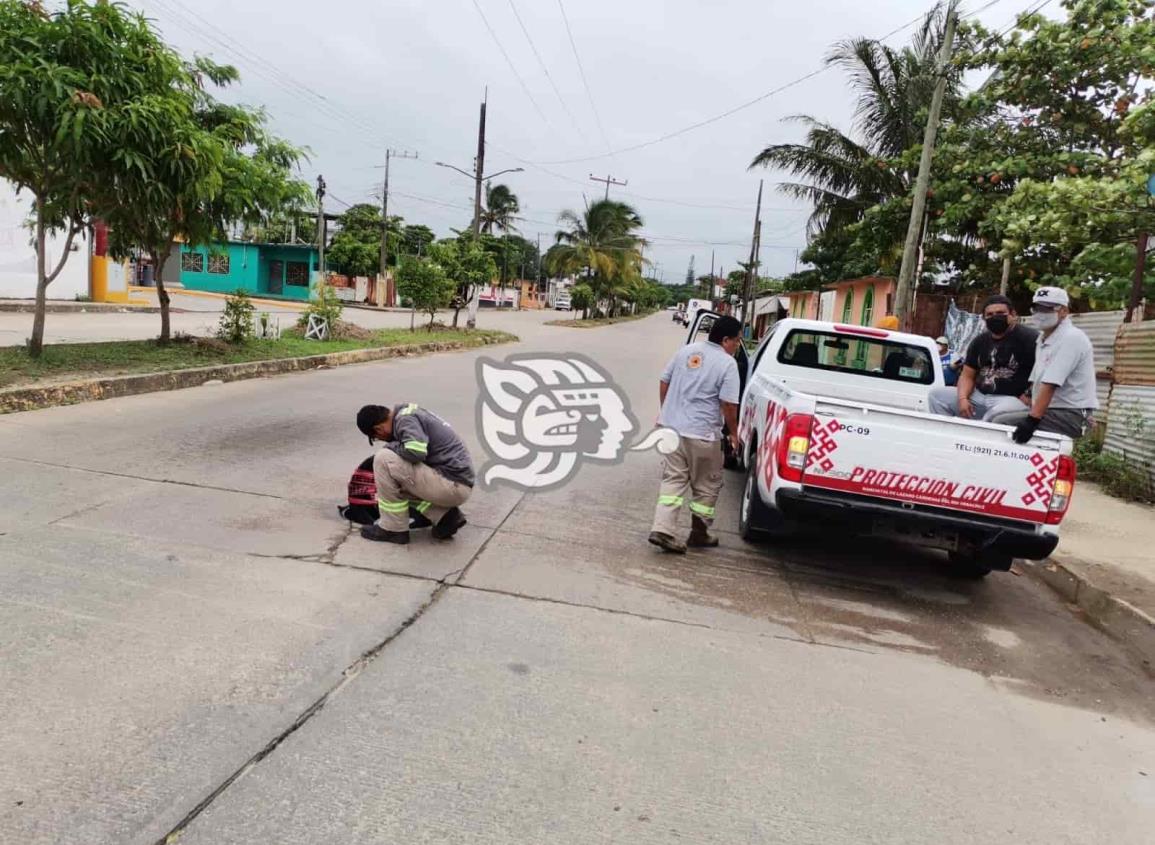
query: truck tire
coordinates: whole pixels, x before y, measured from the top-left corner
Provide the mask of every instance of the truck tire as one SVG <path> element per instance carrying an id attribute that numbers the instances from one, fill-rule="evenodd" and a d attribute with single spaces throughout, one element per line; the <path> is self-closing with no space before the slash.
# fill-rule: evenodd
<path id="1" fill-rule="evenodd" d="M 769 522 L 768 507 L 762 502 L 757 485 L 758 462 L 757 447 L 753 444 L 747 462 L 746 476 L 740 505 L 739 524 L 740 537 L 749 542 L 755 542 L 766 539 L 771 535 L 766 526 Z"/>

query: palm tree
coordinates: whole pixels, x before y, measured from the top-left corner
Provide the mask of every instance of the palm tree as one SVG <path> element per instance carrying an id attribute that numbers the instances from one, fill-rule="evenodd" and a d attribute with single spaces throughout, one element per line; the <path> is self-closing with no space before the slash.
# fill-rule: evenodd
<path id="1" fill-rule="evenodd" d="M 566 227 L 556 233 L 555 245 L 546 253 L 546 265 L 551 273 L 585 275 L 599 301 L 608 301 L 611 316 L 615 310 L 618 299 L 641 275 L 642 262 L 641 247 L 646 244 L 637 231 L 644 223 L 635 209 L 628 204 L 604 199 L 589 205 L 583 216 L 568 210 L 559 214 L 559 223 Z"/>
<path id="2" fill-rule="evenodd" d="M 779 184 L 779 190 L 792 197 L 809 200 L 814 209 L 807 226 L 811 235 L 842 228 L 859 220 L 867 209 L 891 197 L 907 193 L 915 174 L 893 167 L 890 161 L 922 140 L 922 113 L 929 104 L 936 79 L 935 68 L 945 22 L 945 9 L 939 4 L 926 17 L 909 45 L 898 50 L 873 39 L 857 38 L 837 43 L 827 56 L 826 63 L 847 70 L 857 97 L 852 136 L 828 123 L 807 115 L 787 118 L 808 127 L 803 143 L 768 145 L 749 165 L 784 169 L 800 180 Z M 959 98 L 959 79 L 952 77 L 944 109 L 947 114 Z"/>
<path id="3" fill-rule="evenodd" d="M 501 184 L 494 186 L 487 182 L 486 189 L 485 207 L 481 211 L 481 231 L 486 234 L 493 234 L 494 229 L 507 233 L 517 231 L 513 224 L 520 209 L 518 197 L 505 185 Z"/>

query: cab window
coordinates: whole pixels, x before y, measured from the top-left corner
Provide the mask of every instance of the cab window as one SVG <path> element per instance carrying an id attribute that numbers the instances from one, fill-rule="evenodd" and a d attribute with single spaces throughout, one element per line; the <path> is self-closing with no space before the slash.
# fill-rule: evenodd
<path id="1" fill-rule="evenodd" d="M 880 338 L 839 335 L 835 333 L 796 328 L 790 332 L 778 353 L 778 361 L 784 364 L 821 370 L 848 373 L 885 380 L 928 385 L 933 384 L 935 375 L 931 357 L 926 349 Z M 853 357 L 846 354 L 853 344 L 855 348 Z"/>

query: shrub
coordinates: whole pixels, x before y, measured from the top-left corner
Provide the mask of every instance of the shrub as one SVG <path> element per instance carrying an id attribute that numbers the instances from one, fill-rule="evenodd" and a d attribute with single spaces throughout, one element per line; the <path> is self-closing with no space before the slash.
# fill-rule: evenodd
<path id="1" fill-rule="evenodd" d="M 256 309 L 245 290 L 239 289 L 233 295 L 227 298 L 224 309 L 221 315 L 216 333 L 218 338 L 232 344 L 244 344 L 251 340 L 254 332 L 253 325 L 253 316 Z"/>
<path id="2" fill-rule="evenodd" d="M 320 284 L 317 289 L 316 296 L 311 300 L 298 321 L 298 325 L 303 328 L 307 327 L 311 314 L 325 320 L 330 330 L 329 335 L 332 339 L 334 330 L 343 312 L 343 304 L 333 288 L 326 284 Z"/>
<path id="3" fill-rule="evenodd" d="M 1129 462 L 1126 458 L 1103 450 L 1102 434 L 1095 434 L 1076 442 L 1074 451 L 1079 477 L 1084 480 L 1093 481 L 1101 485 L 1107 493 L 1122 499 L 1139 502 L 1155 502 L 1155 493 L 1152 489 L 1147 467 L 1140 462 Z"/>

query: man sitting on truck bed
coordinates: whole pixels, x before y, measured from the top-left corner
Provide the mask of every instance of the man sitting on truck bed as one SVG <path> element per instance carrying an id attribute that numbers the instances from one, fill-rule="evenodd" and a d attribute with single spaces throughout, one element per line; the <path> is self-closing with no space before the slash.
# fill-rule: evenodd
<path id="1" fill-rule="evenodd" d="M 932 413 L 991 421 L 996 414 L 1023 410 L 1020 398 L 1026 391 L 1035 361 L 1037 332 L 1019 323 L 1013 304 L 1006 296 L 993 295 L 984 302 L 983 313 L 986 330 L 972 340 L 966 352 L 963 369 L 956 386 L 932 388 L 929 397 L 929 406 Z"/>
<path id="2" fill-rule="evenodd" d="M 1034 293 L 1032 313 L 1042 332 L 1038 344 L 1037 360 L 1031 378 L 1031 395 L 1024 394 L 1017 409 L 999 414 L 991 421 L 999 424 L 1015 426 L 1014 441 L 1020 444 L 1028 443 L 1036 430 L 1061 434 L 1077 439 L 1084 434 L 1094 411 L 1099 407 L 1096 390 L 1096 374 L 1091 341 L 1084 332 L 1072 324 L 1069 318 L 1069 297 L 1066 291 L 1057 287 L 1041 287 Z"/>

